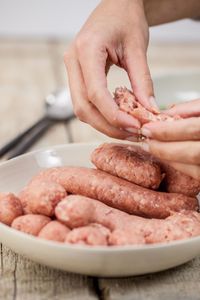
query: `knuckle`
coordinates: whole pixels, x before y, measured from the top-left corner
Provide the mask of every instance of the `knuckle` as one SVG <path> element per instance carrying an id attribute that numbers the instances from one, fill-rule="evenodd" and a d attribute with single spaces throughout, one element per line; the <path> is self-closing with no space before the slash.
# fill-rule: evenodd
<path id="1" fill-rule="evenodd" d="M 81 121 L 85 121 L 85 110 L 81 107 L 83 106 L 77 105 L 79 106 L 74 106 L 74 113 L 79 120 Z"/>
<path id="2" fill-rule="evenodd" d="M 120 128 L 122 124 L 121 125 L 118 119 L 118 115 L 117 112 L 113 111 L 115 112 L 110 112 L 108 116 L 107 115 L 107 120 L 109 123 L 111 125 L 117 129 L 120 130 Z"/>
<path id="3" fill-rule="evenodd" d="M 91 102 L 95 104 L 98 100 L 99 99 L 101 98 L 101 93 L 96 89 L 92 87 L 90 88 L 88 88 L 88 96 Z"/>
<path id="4" fill-rule="evenodd" d="M 115 127 L 120 127 L 120 124 L 117 116 L 116 113 L 114 113 L 110 115 L 110 120 L 111 124 Z"/>
<path id="5" fill-rule="evenodd" d="M 76 48 L 78 51 L 82 50 L 90 44 L 91 44 L 91 40 L 88 34 L 81 34 L 77 36 L 75 40 L 75 44 Z"/>
<path id="6" fill-rule="evenodd" d="M 192 152 L 190 155 L 190 160 L 192 164 L 198 164 L 200 160 L 200 154 L 195 151 L 196 152 Z"/>
<path id="7" fill-rule="evenodd" d="M 199 140 L 200 136 L 200 118 L 191 118 L 191 126 L 188 126 L 187 128 L 188 134 L 190 137 L 191 135 L 194 140 Z"/>
<path id="8" fill-rule="evenodd" d="M 164 129 L 159 131 L 159 127 L 157 130 L 157 138 L 159 138 L 161 140 L 166 141 L 170 141 L 173 135 L 173 131 L 170 135 L 170 132 L 163 128 Z M 156 138 L 156 133 L 155 136 Z"/>

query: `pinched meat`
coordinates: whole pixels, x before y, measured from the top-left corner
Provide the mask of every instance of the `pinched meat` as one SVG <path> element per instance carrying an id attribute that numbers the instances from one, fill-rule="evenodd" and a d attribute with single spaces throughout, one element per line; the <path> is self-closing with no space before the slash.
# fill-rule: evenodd
<path id="1" fill-rule="evenodd" d="M 158 113 L 155 109 L 153 113 L 149 111 L 140 104 L 132 92 L 125 87 L 119 87 L 121 88 L 116 88 L 114 95 L 114 99 L 117 104 L 122 111 L 126 112 L 134 117 L 140 121 L 141 125 L 144 125 L 145 123 L 157 121 L 165 121 L 165 120 L 169 121 L 179 119 L 181 118 L 179 116 L 171 117 L 163 113 Z"/>

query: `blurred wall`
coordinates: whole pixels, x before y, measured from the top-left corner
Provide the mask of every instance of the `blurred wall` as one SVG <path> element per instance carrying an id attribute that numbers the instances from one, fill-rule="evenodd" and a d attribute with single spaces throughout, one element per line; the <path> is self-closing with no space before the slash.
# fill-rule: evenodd
<path id="1" fill-rule="evenodd" d="M 0 37 L 37 37 L 72 38 L 79 29 L 86 19 L 89 14 L 100 1 L 98 0 L 0 0 Z M 152 41 L 200 41 L 200 22 L 197 22 L 189 20 L 185 20 L 169 24 L 155 27 L 151 29 L 151 37 Z"/>

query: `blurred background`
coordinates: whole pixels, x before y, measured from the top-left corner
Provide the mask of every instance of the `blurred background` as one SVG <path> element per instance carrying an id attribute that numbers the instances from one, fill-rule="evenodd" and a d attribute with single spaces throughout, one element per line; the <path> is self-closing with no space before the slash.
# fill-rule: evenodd
<path id="1" fill-rule="evenodd" d="M 58 88 L 67 85 L 67 77 L 63 61 L 63 55 L 68 45 L 99 1 L 95 0 L 33 0 L 0 0 L 0 115 L 1 119 L 0 140 L 1 145 L 41 117 L 44 112 L 44 99 L 49 93 Z M 200 22 L 189 20 L 185 20 L 151 28 L 151 39 L 148 53 L 151 72 L 155 81 L 156 95 L 165 105 L 168 99 L 174 100 L 180 96 L 186 99 L 200 96 Z M 56 124 L 31 148 L 34 149 L 66 142 L 84 142 L 105 139 L 105 137 L 81 122 L 74 120 L 66 124 Z M 129 85 L 127 77 L 120 69 L 113 68 L 109 75 L 109 87 L 112 92 L 117 85 Z M 187 76 L 180 80 L 174 79 L 173 74 L 180 76 Z"/>
<path id="2" fill-rule="evenodd" d="M 0 20 L 1 24 L 0 29 L 0 33 L 1 37 L 15 37 L 22 38 L 26 37 L 43 38 L 47 37 L 49 38 L 64 39 L 68 38 L 69 39 L 73 38 L 87 18 L 90 13 L 97 5 L 101 1 L 97 0 L 72 0 L 74 1 L 66 0 L 14 0 L 0 0 L 0 5 L 1 9 L 0 14 Z M 169 24 L 151 28 L 151 38 L 152 42 L 167 41 L 180 42 L 189 41 L 200 41 L 200 33 L 199 35 L 200 28 L 197 22 L 194 22 L 189 20 L 185 20 Z"/>

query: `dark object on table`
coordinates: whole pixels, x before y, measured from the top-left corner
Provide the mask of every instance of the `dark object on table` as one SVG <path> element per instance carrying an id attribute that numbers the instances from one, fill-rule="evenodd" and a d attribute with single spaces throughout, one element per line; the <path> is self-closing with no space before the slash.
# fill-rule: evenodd
<path id="1" fill-rule="evenodd" d="M 34 124 L 26 130 L 14 138 L 0 149 L 0 158 L 9 152 L 8 159 L 15 157 L 22 154 L 28 150 L 46 131 L 48 129 L 57 122 L 69 121 L 70 119 L 74 117 L 73 109 L 70 94 L 68 89 L 62 89 L 57 91 L 50 94 L 45 100 L 45 115 L 39 120 Z"/>

